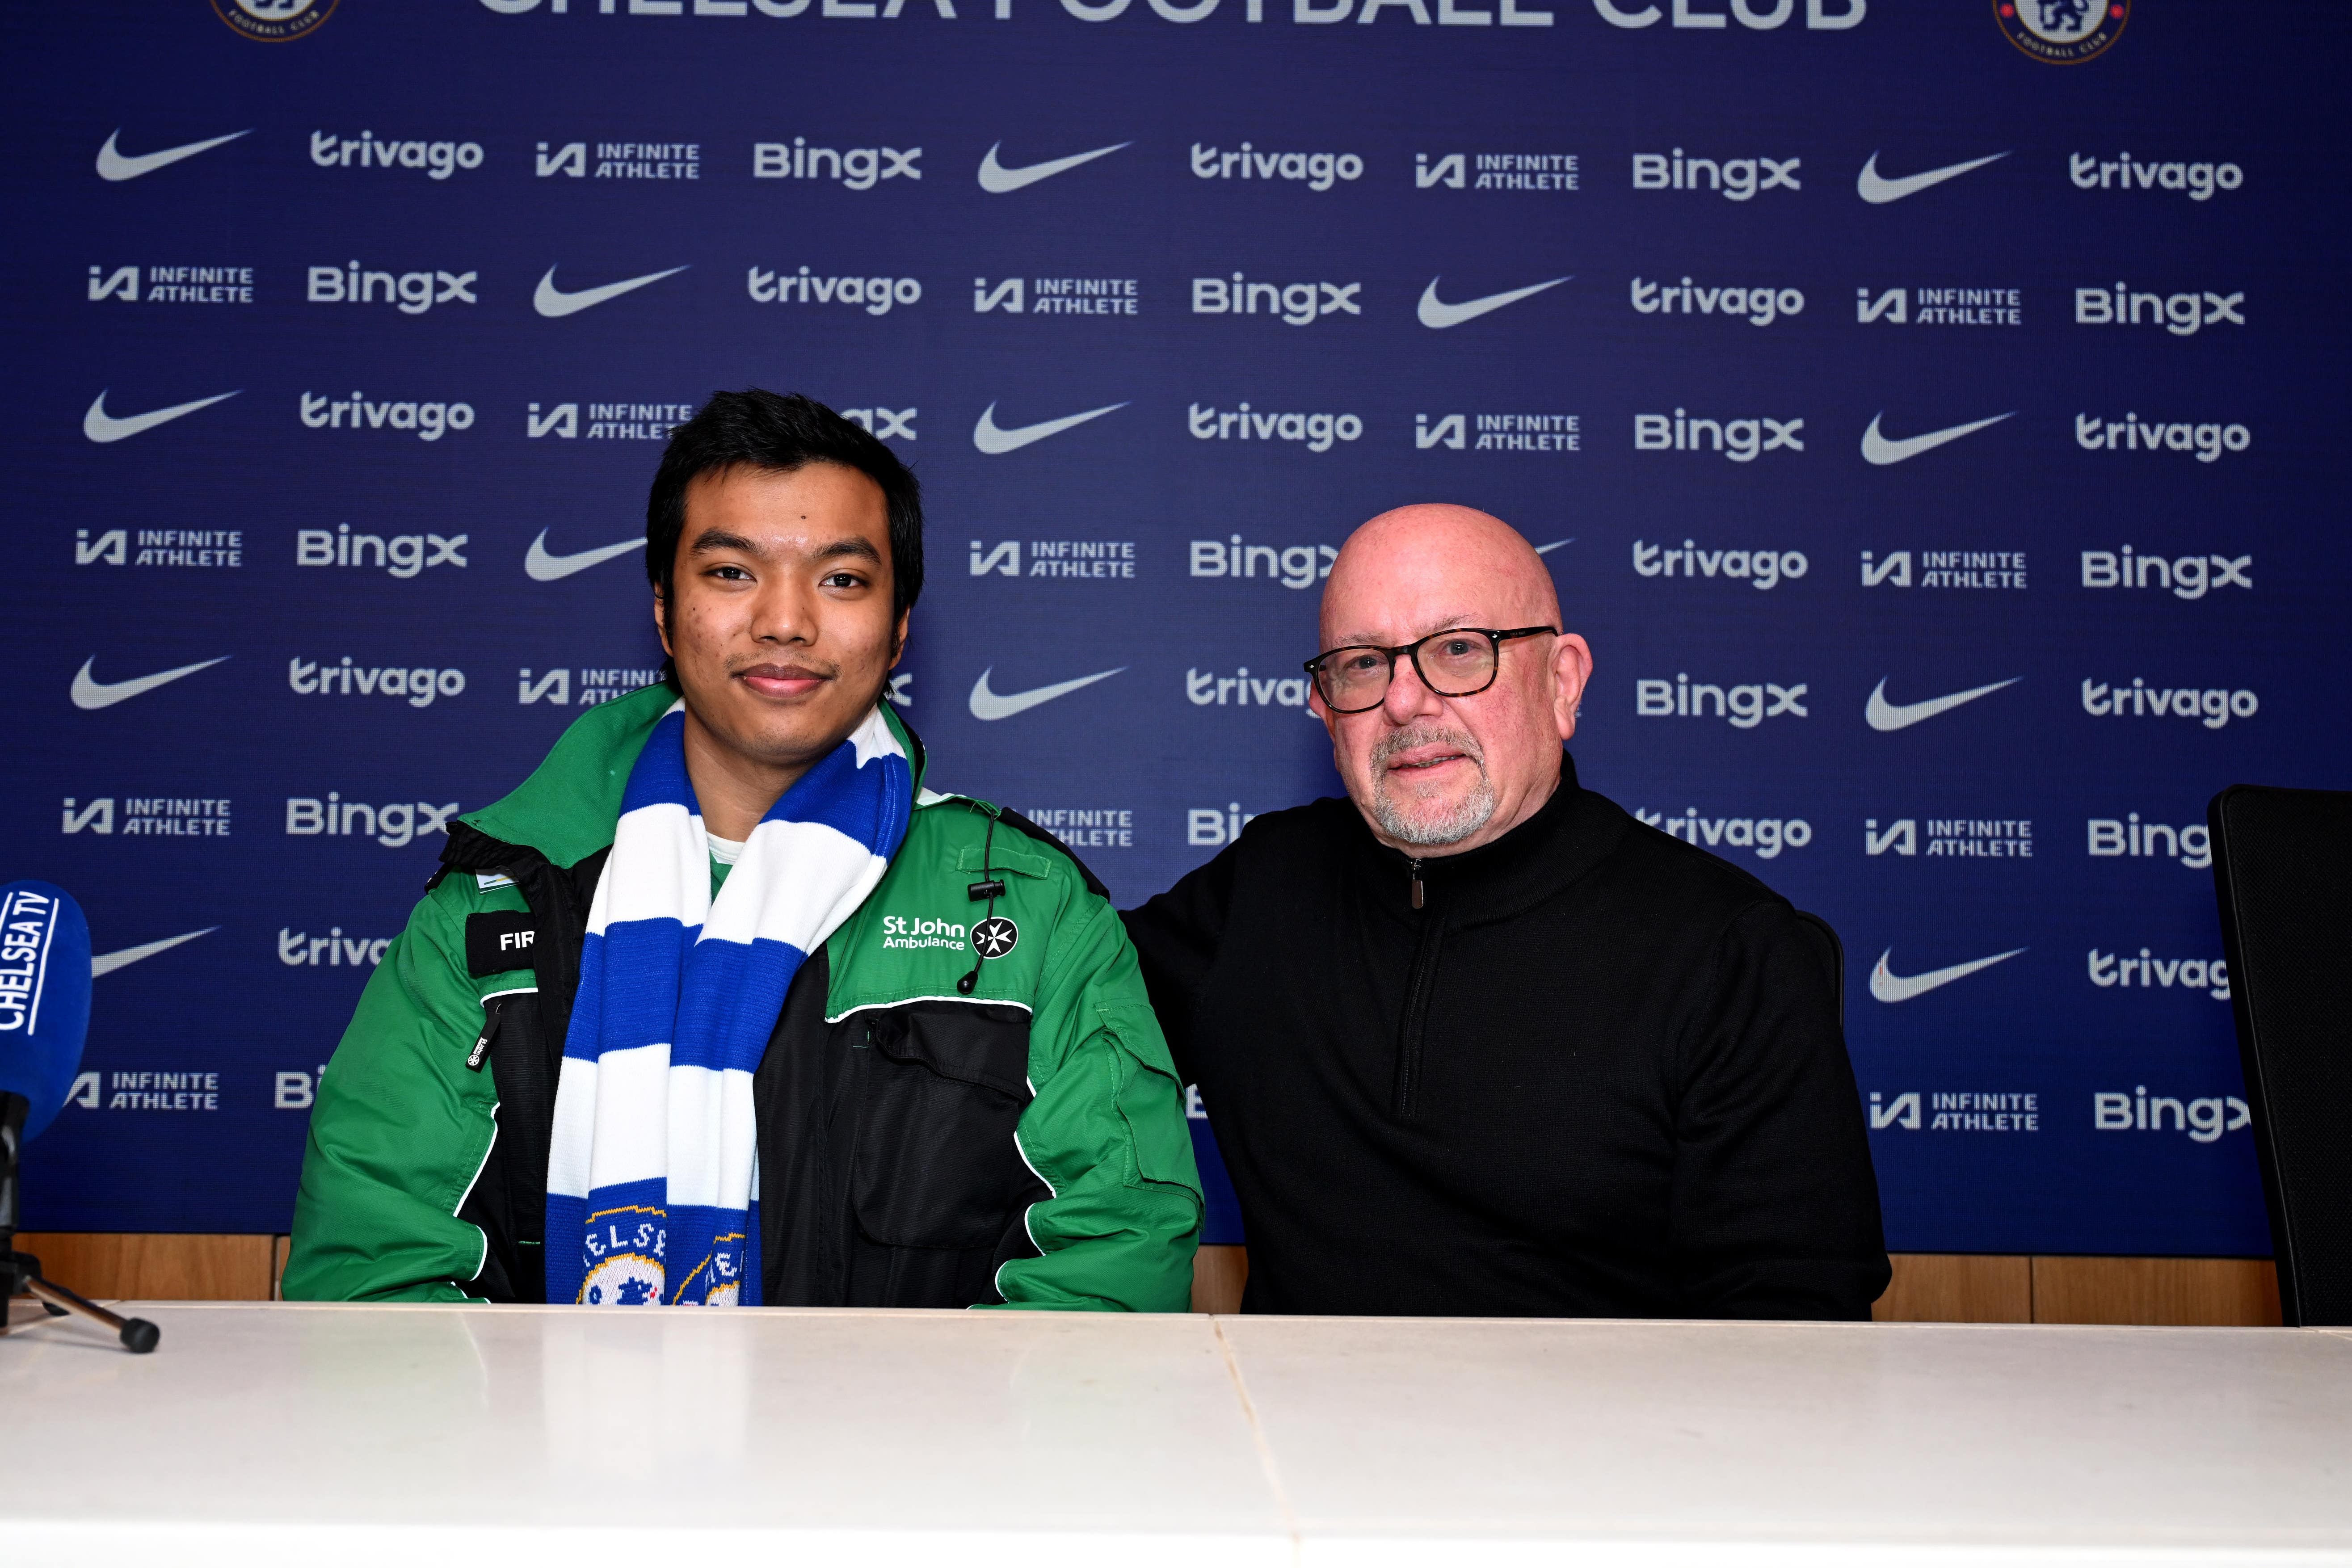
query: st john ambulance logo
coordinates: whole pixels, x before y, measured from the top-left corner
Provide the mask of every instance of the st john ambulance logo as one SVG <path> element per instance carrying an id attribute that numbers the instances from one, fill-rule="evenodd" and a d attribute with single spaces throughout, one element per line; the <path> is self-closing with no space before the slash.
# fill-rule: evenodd
<path id="1" fill-rule="evenodd" d="M 213 8 L 223 22 L 249 39 L 265 42 L 289 41 L 307 37 L 320 26 L 333 14 L 339 0 L 212 0 Z"/>
<path id="2" fill-rule="evenodd" d="M 984 919 L 973 926 L 971 939 L 977 953 L 984 959 L 998 959 L 1009 954 L 1018 943 L 1017 925 L 1008 918 L 996 916 Z"/>
<path id="3" fill-rule="evenodd" d="M 2015 47 L 2035 59 L 2053 64 L 2078 64 L 2096 58 L 2115 43 L 2129 20 L 2131 0 L 1994 0 L 1996 23 Z"/>

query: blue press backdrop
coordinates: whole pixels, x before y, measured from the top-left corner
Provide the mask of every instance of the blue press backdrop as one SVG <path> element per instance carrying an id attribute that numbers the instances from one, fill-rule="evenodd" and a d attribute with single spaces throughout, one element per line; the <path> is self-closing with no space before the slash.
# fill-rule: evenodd
<path id="1" fill-rule="evenodd" d="M 13 875 L 70 888 L 102 954 L 84 1081 L 27 1164 L 26 1223 L 47 1229 L 284 1230 L 315 1075 L 436 858 L 440 818 L 504 794 L 585 703 L 638 684 L 659 660 L 634 538 L 664 430 L 715 387 L 802 389 L 869 423 L 927 485 L 930 574 L 899 692 L 943 783 L 1055 825 L 1127 904 L 1210 857 L 1241 817 L 1337 790 L 1295 673 L 1314 648 L 1315 573 L 1356 521 L 1406 500 L 1458 500 L 1507 517 L 1540 545 L 1599 663 L 1574 750 L 1586 783 L 1758 873 L 1844 935 L 1849 1035 L 1897 1249 L 2267 1254 L 2202 839 L 2203 802 L 2235 779 L 2341 787 L 2347 773 L 2345 449 L 2329 398 L 2344 361 L 2343 12 L 2158 5 L 2084 13 L 2096 58 L 2054 66 L 2011 37 L 2068 34 L 2069 1 L 1723 0 L 1383 0 L 1368 15 L 1346 0 L 153 0 L 9 9 L 5 446 L 19 514 L 5 535 L 20 715 L 0 785 Z M 1002 699 L 1096 678 L 1003 717 Z M 1227 1194 L 1210 1238 L 1240 1239 Z"/>

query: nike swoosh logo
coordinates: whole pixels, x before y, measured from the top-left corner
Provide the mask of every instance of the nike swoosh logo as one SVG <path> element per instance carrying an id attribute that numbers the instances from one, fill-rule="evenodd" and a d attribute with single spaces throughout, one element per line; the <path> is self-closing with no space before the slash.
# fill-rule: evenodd
<path id="1" fill-rule="evenodd" d="M 1544 554 L 1575 542 L 1573 537 L 1540 546 L 1535 548 L 1539 555 Z"/>
<path id="2" fill-rule="evenodd" d="M 74 706 L 84 710 L 97 710 L 122 702 L 226 659 L 228 655 L 161 672 L 114 682 L 100 682 L 92 678 L 91 671 L 95 660 L 93 655 L 75 675 L 69 692 Z"/>
<path id="3" fill-rule="evenodd" d="M 240 390 L 128 416 L 111 416 L 105 408 L 106 391 L 102 391 L 86 412 L 82 431 L 92 443 L 104 444 L 123 440 L 176 418 L 239 395 Z"/>
<path id="4" fill-rule="evenodd" d="M 1861 452 L 1865 460 L 1876 467 L 1898 463 L 2013 416 L 2014 411 L 1911 437 L 1889 438 L 1880 433 L 1883 412 L 1875 416 L 1862 437 Z"/>
<path id="5" fill-rule="evenodd" d="M 91 957 L 91 972 L 94 979 L 220 929 L 215 926 Z"/>
<path id="6" fill-rule="evenodd" d="M 1437 297 L 1438 278 L 1433 278 L 1418 302 L 1418 319 L 1424 327 L 1442 330 L 1464 323 L 1570 280 L 1572 275 L 1458 303 L 1446 303 Z"/>
<path id="7" fill-rule="evenodd" d="M 1899 178 L 1884 178 L 1876 170 L 1877 153 L 1874 153 L 1857 176 L 1856 192 L 1864 202 L 1875 205 L 1889 204 L 2011 155 L 2005 152 Z"/>
<path id="8" fill-rule="evenodd" d="M 544 318 L 560 318 L 574 314 L 688 268 L 685 265 L 651 274 L 571 292 L 557 288 L 554 283 L 556 268 L 552 266 L 538 284 L 533 296 L 534 310 Z"/>
<path id="9" fill-rule="evenodd" d="M 544 583 L 560 580 L 635 550 L 643 550 L 645 542 L 642 538 L 625 540 L 617 543 L 564 554 L 557 554 L 548 552 L 544 544 L 547 530 L 543 529 L 529 547 L 524 565 L 527 575 L 534 581 Z"/>
<path id="10" fill-rule="evenodd" d="M 251 131 L 244 131 L 141 155 L 124 155 L 116 149 L 120 130 L 110 134 L 97 154 L 96 170 L 100 178 L 114 183 L 131 180 L 247 135 Z"/>
<path id="11" fill-rule="evenodd" d="M 978 183 L 982 190 L 991 194 L 1008 194 L 1134 144 L 1127 142 L 1022 167 L 1007 168 L 997 162 L 1001 141 L 990 148 L 978 169 Z"/>
<path id="12" fill-rule="evenodd" d="M 983 412 L 973 428 L 972 441 L 977 449 L 985 455 L 1003 455 L 1128 405 L 1125 402 L 1032 425 L 1007 429 L 996 426 L 992 416 L 996 404 L 992 401 Z"/>
<path id="13" fill-rule="evenodd" d="M 2027 950 L 2021 948 L 1911 976 L 1895 975 L 1889 967 L 1891 948 L 1883 953 L 1871 975 L 1869 984 L 1871 994 L 1881 1003 L 1894 1004 L 1906 1001 L 2007 960 Z"/>
<path id="14" fill-rule="evenodd" d="M 1894 732 L 1937 716 L 1972 700 L 2016 683 L 2022 678 L 2011 679 L 1918 702 L 1897 704 L 1887 701 L 1883 693 L 1886 681 L 1883 678 L 1868 699 L 1865 709 L 1865 720 L 1871 728 L 1881 732 Z"/>
<path id="15" fill-rule="evenodd" d="M 1125 666 L 1018 693 L 996 694 L 988 686 L 992 666 L 983 671 L 970 693 L 969 709 L 974 718 L 986 721 L 1009 718 L 1123 671 Z"/>

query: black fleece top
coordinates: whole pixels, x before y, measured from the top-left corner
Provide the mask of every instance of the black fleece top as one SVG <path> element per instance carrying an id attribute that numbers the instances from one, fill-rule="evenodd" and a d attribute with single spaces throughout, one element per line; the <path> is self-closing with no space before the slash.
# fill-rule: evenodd
<path id="1" fill-rule="evenodd" d="M 1258 816 L 1215 858 L 1125 918 L 1180 1070 L 1198 1086 L 1241 1202 L 1250 1252 L 1245 1311 L 1344 1314 L 1863 1319 L 1889 1279 L 1874 1175 L 1843 1029 L 1834 937 L 1755 879 L 1580 788 L 1567 758 L 1559 790 L 1533 818 L 1478 850 L 1415 862 L 1378 842 L 1346 798 Z"/>

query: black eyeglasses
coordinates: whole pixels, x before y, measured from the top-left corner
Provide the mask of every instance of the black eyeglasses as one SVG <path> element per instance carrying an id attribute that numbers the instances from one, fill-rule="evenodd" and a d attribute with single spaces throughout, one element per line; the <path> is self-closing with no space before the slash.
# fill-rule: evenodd
<path id="1" fill-rule="evenodd" d="M 1304 663 L 1327 707 L 1336 713 L 1361 712 L 1381 706 L 1392 681 L 1397 657 L 1409 657 L 1422 682 L 1436 695 L 1455 698 L 1472 696 L 1491 687 L 1498 673 L 1500 644 L 1507 640 L 1540 635 L 1559 635 L 1557 626 L 1534 626 L 1505 630 L 1463 627 L 1438 632 L 1409 644 L 1395 647 L 1353 646 L 1328 650 Z"/>

